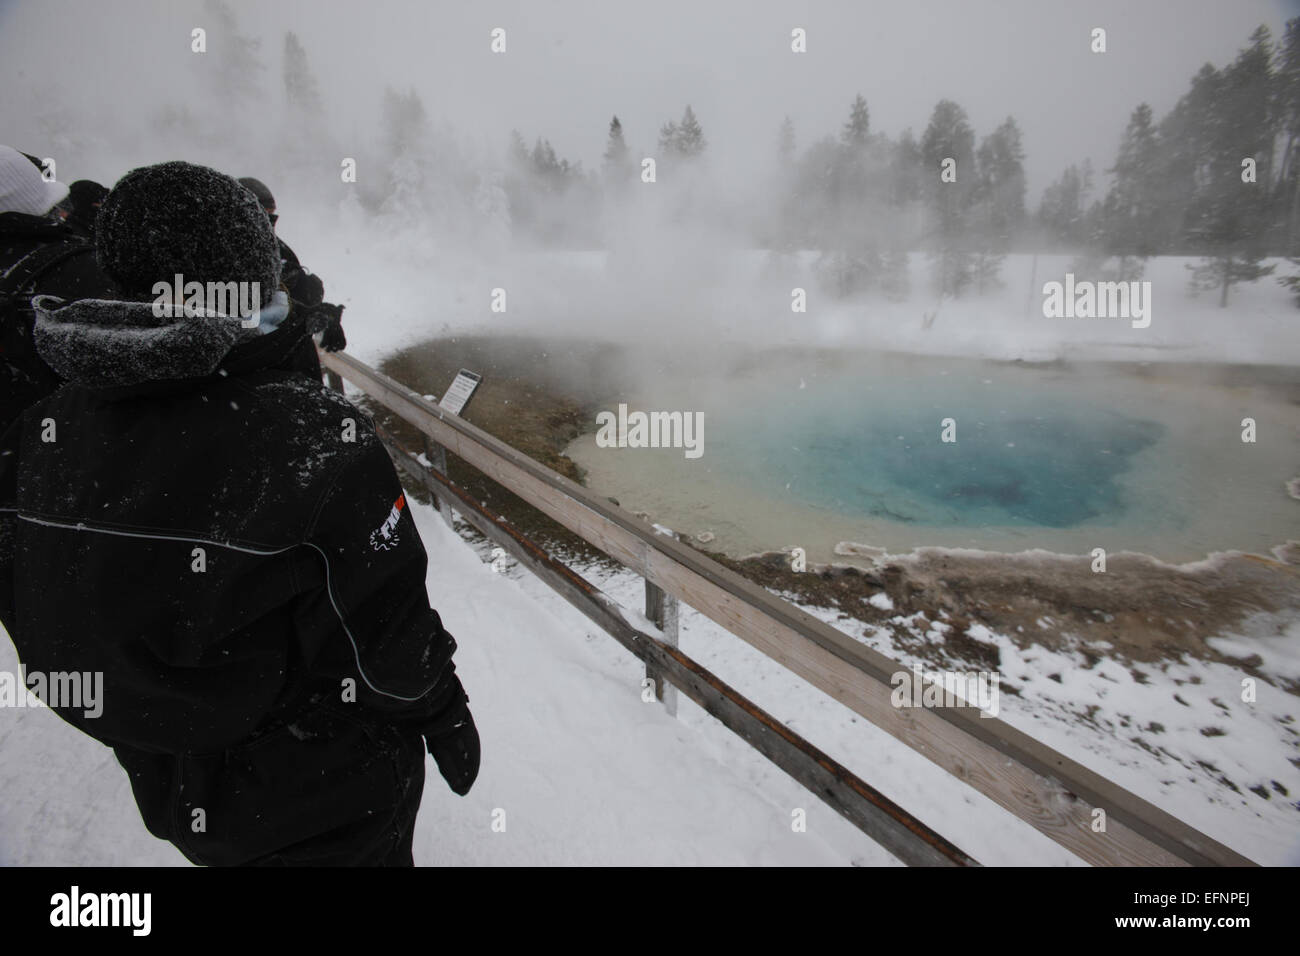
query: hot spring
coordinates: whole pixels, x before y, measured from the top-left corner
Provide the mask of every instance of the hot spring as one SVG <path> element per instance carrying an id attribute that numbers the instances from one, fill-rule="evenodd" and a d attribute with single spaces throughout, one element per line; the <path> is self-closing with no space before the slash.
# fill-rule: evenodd
<path id="1" fill-rule="evenodd" d="M 760 355 L 730 370 L 661 366 L 639 387 L 608 398 L 637 410 L 699 412 L 704 418 L 703 453 L 693 461 L 679 448 L 598 447 L 592 434 L 576 440 L 566 453 L 587 471 L 588 486 L 657 521 L 730 553 L 741 554 L 799 546 L 815 561 L 842 560 L 859 546 L 897 553 L 925 545 L 1012 552 L 1038 548 L 1064 553 L 1138 551 L 1173 561 L 1196 560 L 1215 550 L 1241 550 L 1263 554 L 1300 532 L 1300 503 L 1288 495 L 1285 482 L 1300 471 L 1299 413 L 1292 370 L 1210 370 L 1156 365 L 1053 367 L 868 353 Z M 1254 442 L 1243 441 L 1243 419 L 1254 421 Z"/>

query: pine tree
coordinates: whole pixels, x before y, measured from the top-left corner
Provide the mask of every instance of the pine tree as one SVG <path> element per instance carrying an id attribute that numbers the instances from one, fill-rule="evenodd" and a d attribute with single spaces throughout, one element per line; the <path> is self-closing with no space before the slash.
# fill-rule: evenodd
<path id="1" fill-rule="evenodd" d="M 1132 113 L 1124 133 L 1115 164 L 1109 171 L 1115 179 L 1104 205 L 1103 230 L 1106 251 L 1120 257 L 1120 278 L 1127 279 L 1141 272 L 1140 262 L 1160 251 L 1158 210 L 1161 194 L 1160 175 L 1161 171 L 1160 142 L 1149 105 L 1142 103 Z"/>
<path id="2" fill-rule="evenodd" d="M 841 134 L 841 142 L 848 147 L 864 147 L 868 141 L 869 131 L 869 114 L 866 101 L 859 93 L 851 105 L 849 120 L 844 124 Z"/>
<path id="3" fill-rule="evenodd" d="M 603 184 L 603 195 L 616 202 L 621 202 L 635 183 L 635 169 L 629 157 L 629 151 L 625 141 L 622 125 L 618 117 L 614 116 L 610 122 L 606 148 L 603 155 L 603 164 L 600 179 Z"/>
<path id="4" fill-rule="evenodd" d="M 1024 217 L 1025 181 L 1023 148 L 1019 129 L 1013 118 L 1008 117 L 996 130 L 982 141 L 978 153 L 976 186 L 973 201 L 971 240 L 973 249 L 972 270 L 973 280 L 980 294 L 1001 286 L 999 275 L 1001 266 Z"/>
<path id="5" fill-rule="evenodd" d="M 1222 115 L 1215 105 L 1220 102 L 1223 76 L 1208 62 L 1193 77 L 1189 90 L 1160 122 L 1158 136 L 1161 146 L 1161 234 L 1169 238 L 1165 251 L 1189 252 L 1196 248 L 1195 230 L 1201 227 L 1207 195 L 1215 177 L 1215 166 L 1219 162 L 1222 136 L 1218 126 Z"/>
<path id="6" fill-rule="evenodd" d="M 677 154 L 679 150 L 679 131 L 675 122 L 670 121 L 661 126 L 659 141 L 659 150 L 661 155 L 666 156 Z"/>
<path id="7" fill-rule="evenodd" d="M 506 159 L 506 173 L 502 187 L 507 198 L 509 216 L 513 230 L 521 234 L 528 234 L 536 219 L 536 208 L 532 180 L 531 156 L 525 140 L 517 129 L 511 129 Z"/>
<path id="8" fill-rule="evenodd" d="M 904 301 L 910 293 L 909 258 L 907 251 L 894 244 L 885 251 L 881 267 L 880 287 L 888 299 L 897 302 Z"/>
<path id="9" fill-rule="evenodd" d="M 993 244 L 1002 249 L 1008 248 L 1024 217 L 1026 188 L 1024 164 L 1025 157 L 1020 130 L 1014 119 L 1009 116 L 996 130 L 982 141 L 978 155 L 978 172 L 976 200 L 985 207 L 985 222 L 988 237 Z"/>
<path id="10" fill-rule="evenodd" d="M 318 83 L 309 65 L 306 52 L 296 34 L 291 31 L 285 34 L 283 48 L 282 82 L 284 91 L 286 118 L 279 130 L 278 161 L 280 174 L 288 173 L 291 177 L 316 176 L 322 183 L 327 176 L 331 181 L 338 177 L 333 165 L 321 163 L 321 157 L 339 155 L 339 148 L 333 141 L 325 120 L 323 103 Z"/>
<path id="11" fill-rule="evenodd" d="M 936 106 L 920 143 L 924 176 L 923 183 L 933 215 L 934 230 L 931 244 L 935 286 L 942 296 L 959 296 L 974 278 L 972 257 L 968 245 L 968 217 L 978 178 L 974 154 L 974 133 L 962 108 L 952 101 L 942 100 Z M 950 159 L 956 162 L 956 180 L 951 182 L 942 182 L 941 173 L 945 161 Z"/>
<path id="12" fill-rule="evenodd" d="M 533 172 L 543 191 L 549 193 L 557 193 L 563 190 L 567 164 L 562 165 L 549 141 L 539 137 L 536 142 L 530 158 Z"/>
<path id="13" fill-rule="evenodd" d="M 698 157 L 705 151 L 707 144 L 701 127 L 689 103 L 685 109 L 682 119 L 677 128 L 677 152 L 681 155 L 688 158 Z"/>
<path id="14" fill-rule="evenodd" d="M 307 61 L 306 53 L 296 34 L 291 31 L 285 33 L 283 70 L 282 74 L 286 100 L 290 108 L 296 115 L 314 120 L 320 116 L 322 109 L 319 87 Z"/>
<path id="15" fill-rule="evenodd" d="M 1227 307 L 1230 287 L 1236 284 L 1255 281 L 1274 273 L 1275 265 L 1264 266 L 1262 262 L 1263 256 L 1227 250 L 1218 254 L 1204 258 L 1198 264 L 1188 264 L 1186 268 L 1191 271 L 1190 288 L 1195 293 L 1218 289 L 1220 293 L 1219 307 Z"/>
<path id="16" fill-rule="evenodd" d="M 883 257 L 869 245 L 829 250 L 824 250 L 812 267 L 823 290 L 837 298 L 850 298 L 868 291 L 882 280 Z"/>
<path id="17" fill-rule="evenodd" d="M 1274 192 L 1276 205 L 1282 221 L 1282 247 L 1288 255 L 1300 254 L 1300 16 L 1287 21 L 1283 40 L 1275 54 L 1276 60 L 1274 65 L 1276 122 L 1285 144 L 1278 168 Z"/>
<path id="18" fill-rule="evenodd" d="M 474 197 L 474 207 L 480 218 L 483 228 L 483 233 L 490 248 L 500 250 L 510 240 L 512 226 L 509 199 L 502 186 L 499 174 L 492 172 L 479 172 Z"/>
<path id="19" fill-rule="evenodd" d="M 1090 161 L 1086 158 L 1080 166 L 1070 165 L 1057 180 L 1045 190 L 1038 212 L 1038 219 L 1049 239 L 1058 247 L 1081 249 L 1086 245 L 1089 237 L 1087 226 L 1087 201 L 1092 189 L 1092 170 Z"/>
<path id="20" fill-rule="evenodd" d="M 783 120 L 778 133 L 778 157 L 781 169 L 790 169 L 794 163 L 796 148 L 795 131 L 793 123 L 788 114 Z"/>
<path id="21" fill-rule="evenodd" d="M 690 105 L 687 105 L 680 122 L 668 122 L 661 127 L 659 143 L 660 152 L 664 155 L 691 158 L 697 157 L 703 153 L 707 145 L 700 125 Z"/>
<path id="22" fill-rule="evenodd" d="M 865 226 L 875 219 L 873 202 L 880 193 L 882 203 L 888 191 L 888 185 L 884 180 L 885 169 L 872 169 L 877 156 L 873 155 L 869 133 L 869 116 L 865 100 L 859 93 L 851 105 L 849 117 L 841 129 L 840 138 L 841 152 L 836 165 L 832 199 L 836 206 L 840 221 L 837 231 L 844 235 L 849 247 L 867 245 L 867 239 L 862 235 Z"/>
<path id="23" fill-rule="evenodd" d="M 628 149 L 624 137 L 622 126 L 616 114 L 612 119 L 610 124 L 607 144 L 603 157 L 606 171 L 622 172 L 627 165 Z"/>
<path id="24" fill-rule="evenodd" d="M 920 149 L 910 128 L 907 128 L 894 146 L 889 176 L 889 205 L 899 208 L 918 201 L 925 195 L 923 161 Z"/>
<path id="25" fill-rule="evenodd" d="M 1256 159 L 1258 181 L 1266 185 L 1271 184 L 1276 124 L 1279 115 L 1276 105 L 1276 85 L 1273 70 L 1273 48 L 1270 30 L 1262 24 L 1251 34 L 1249 46 L 1243 50 L 1225 72 L 1222 132 L 1238 162 L 1245 156 Z"/>
<path id="26" fill-rule="evenodd" d="M 426 166 L 430 152 L 431 129 L 421 98 L 413 88 L 403 93 L 386 87 L 381 110 L 381 141 L 386 161 L 383 168 L 387 170 L 385 196 L 381 206 L 385 212 L 408 220 L 427 217 L 430 211 Z"/>
<path id="27" fill-rule="evenodd" d="M 241 121 L 247 108 L 261 97 L 261 75 L 264 68 L 260 53 L 260 40 L 241 33 L 235 15 L 226 0 L 205 0 L 204 13 L 213 25 L 208 30 L 208 53 L 201 59 L 211 64 L 211 77 L 218 105 Z"/>
<path id="28" fill-rule="evenodd" d="M 968 202 L 977 180 L 974 162 L 974 134 L 964 110 L 957 104 L 948 100 L 941 100 L 936 106 L 920 143 L 921 156 L 929 184 L 929 193 L 939 205 L 950 209 L 954 215 Z M 956 161 L 956 181 L 951 183 L 940 182 L 941 165 L 946 158 Z"/>
<path id="29" fill-rule="evenodd" d="M 510 163 L 521 169 L 527 166 L 529 159 L 529 152 L 524 139 L 517 129 L 512 129 L 510 133 L 510 142 L 508 150 L 508 159 Z"/>
<path id="30" fill-rule="evenodd" d="M 1278 276 L 1278 282 L 1286 288 L 1294 295 L 1297 306 L 1300 307 L 1300 271 L 1289 276 Z M 1287 260 L 1292 266 L 1300 267 L 1300 257 L 1288 257 Z"/>
<path id="31" fill-rule="evenodd" d="M 426 110 L 417 92 L 412 88 L 403 93 L 386 87 L 381 112 L 382 140 L 386 154 L 394 157 L 405 154 L 419 152 L 431 132 Z"/>
<path id="32" fill-rule="evenodd" d="M 1269 190 L 1276 113 L 1270 109 L 1273 58 L 1269 31 L 1262 26 L 1251 35 L 1251 45 L 1241 51 L 1234 63 L 1218 74 L 1204 127 L 1207 152 L 1202 161 L 1200 186 L 1192 206 L 1195 216 L 1188 230 L 1189 237 L 1208 255 L 1200 262 L 1189 267 L 1193 292 L 1220 289 L 1220 307 L 1226 307 L 1231 286 L 1270 275 L 1275 267 L 1263 265 L 1269 234 Z M 1244 181 L 1242 158 L 1254 158 L 1257 174 L 1254 182 Z"/>

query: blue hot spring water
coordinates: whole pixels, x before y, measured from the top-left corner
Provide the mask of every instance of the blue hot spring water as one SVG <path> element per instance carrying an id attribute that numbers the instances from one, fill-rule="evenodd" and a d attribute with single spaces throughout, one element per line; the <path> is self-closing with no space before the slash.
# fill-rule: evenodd
<path id="1" fill-rule="evenodd" d="M 915 525 L 966 527 L 1000 525 L 1070 528 L 1093 519 L 1116 520 L 1133 507 L 1117 480 L 1131 466 L 1133 456 L 1158 441 L 1165 427 L 1107 408 L 1081 389 L 1064 394 L 1038 388 L 1026 393 L 977 378 L 924 376 L 926 380 L 820 381 L 814 386 L 778 397 L 769 393 L 717 425 L 708 447 L 716 465 L 774 496 L 794 495 L 805 503 L 847 515 L 858 515 Z M 956 442 L 941 442 L 942 419 L 956 420 Z"/>

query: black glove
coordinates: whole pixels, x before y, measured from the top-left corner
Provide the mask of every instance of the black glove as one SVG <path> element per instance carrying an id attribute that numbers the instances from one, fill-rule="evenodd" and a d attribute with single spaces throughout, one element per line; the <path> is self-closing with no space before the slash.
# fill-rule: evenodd
<path id="1" fill-rule="evenodd" d="M 295 259 L 293 263 L 285 262 L 281 278 L 292 299 L 312 308 L 323 302 L 324 287 L 321 279 L 301 266 Z"/>
<path id="2" fill-rule="evenodd" d="M 341 351 L 346 348 L 346 338 L 341 326 L 341 315 L 345 306 L 324 303 L 316 308 L 319 313 L 324 313 L 327 318 L 326 323 L 322 331 L 320 346 L 324 351 L 331 352 Z"/>
<path id="3" fill-rule="evenodd" d="M 419 729 L 424 738 L 427 750 L 437 764 L 442 775 L 452 791 L 462 796 L 468 793 L 477 777 L 481 755 L 479 735 L 467 705 L 468 698 L 458 678 L 452 673 L 444 690 L 435 690 L 438 699 L 433 716 L 421 724 Z"/>

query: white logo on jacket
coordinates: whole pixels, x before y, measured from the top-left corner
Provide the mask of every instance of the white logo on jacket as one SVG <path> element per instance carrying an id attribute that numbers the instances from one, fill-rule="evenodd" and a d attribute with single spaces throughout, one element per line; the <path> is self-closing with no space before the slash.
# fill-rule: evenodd
<path id="1" fill-rule="evenodd" d="M 396 529 L 400 519 L 401 513 L 405 506 L 404 494 L 398 497 L 385 520 L 370 536 L 370 543 L 373 550 L 379 551 L 392 549 L 399 543 L 400 539 Z"/>

